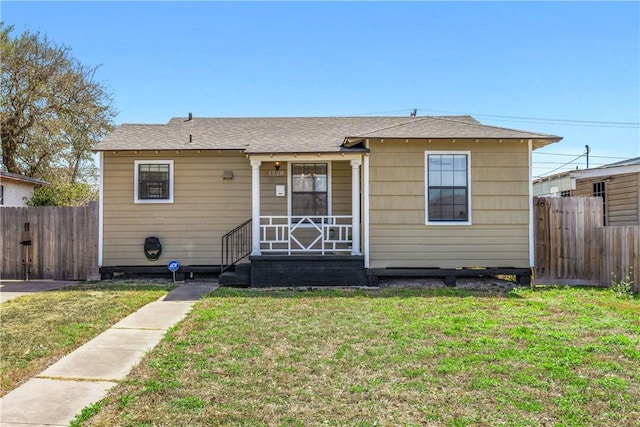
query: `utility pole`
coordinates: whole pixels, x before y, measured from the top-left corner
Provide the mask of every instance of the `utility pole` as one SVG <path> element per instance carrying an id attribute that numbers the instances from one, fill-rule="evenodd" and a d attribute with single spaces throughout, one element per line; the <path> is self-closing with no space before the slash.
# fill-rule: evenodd
<path id="1" fill-rule="evenodd" d="M 586 169 L 590 168 L 589 167 L 589 155 L 591 150 L 590 149 L 589 145 L 585 145 L 586 151 Z"/>

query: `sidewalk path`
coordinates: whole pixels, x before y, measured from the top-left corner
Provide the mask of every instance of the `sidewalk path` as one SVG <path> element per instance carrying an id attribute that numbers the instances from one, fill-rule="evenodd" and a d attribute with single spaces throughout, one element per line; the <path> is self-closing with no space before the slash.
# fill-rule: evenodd
<path id="1" fill-rule="evenodd" d="M 103 398 L 109 389 L 122 380 L 147 352 L 158 344 L 167 330 L 183 319 L 200 298 L 218 287 L 217 283 L 188 283 L 176 288 L 163 298 L 149 304 L 114 325 L 106 331 L 63 358 L 32 379 L 4 396 L 0 401 L 0 427 L 66 426 L 85 407 Z"/>

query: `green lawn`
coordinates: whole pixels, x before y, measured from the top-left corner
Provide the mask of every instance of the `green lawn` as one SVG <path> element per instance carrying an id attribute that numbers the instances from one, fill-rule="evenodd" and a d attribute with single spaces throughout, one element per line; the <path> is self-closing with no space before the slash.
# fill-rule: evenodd
<path id="1" fill-rule="evenodd" d="M 93 286 L 77 287 L 60 291 L 36 293 L 2 303 L 0 310 L 0 370 L 1 384 L 0 395 L 4 395 L 45 368 L 102 332 L 120 320 L 148 303 L 156 300 L 166 293 L 169 288 L 111 285 L 99 287 Z"/>
<path id="2" fill-rule="evenodd" d="M 220 290 L 200 302 L 183 322 L 171 330 L 161 344 L 104 400 L 86 410 L 77 424 L 113 426 L 200 426 L 223 425 L 252 426 L 333 426 L 486 425 L 533 426 L 639 426 L 640 415 L 640 300 L 617 298 L 611 291 L 574 289 L 518 290 L 502 297 L 452 291 L 403 290 L 290 292 Z"/>

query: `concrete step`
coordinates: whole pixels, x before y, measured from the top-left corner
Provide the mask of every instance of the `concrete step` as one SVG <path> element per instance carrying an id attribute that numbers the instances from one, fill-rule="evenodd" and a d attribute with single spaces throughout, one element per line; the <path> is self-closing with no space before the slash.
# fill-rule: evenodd
<path id="1" fill-rule="evenodd" d="M 250 286 L 251 282 L 251 264 L 249 263 L 235 265 L 233 270 L 226 271 L 219 276 L 219 284 L 222 286 L 239 286 L 246 287 Z"/>

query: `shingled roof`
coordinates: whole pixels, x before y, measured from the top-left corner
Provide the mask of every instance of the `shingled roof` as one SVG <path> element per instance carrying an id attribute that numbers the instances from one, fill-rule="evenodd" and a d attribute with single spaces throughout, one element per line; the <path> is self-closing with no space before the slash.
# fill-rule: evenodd
<path id="1" fill-rule="evenodd" d="M 174 118 L 164 125 L 122 124 L 95 147 L 95 151 L 119 150 L 178 150 L 201 149 L 242 150 L 249 153 L 337 152 L 359 150 L 353 142 L 366 138 L 439 139 L 533 139 L 534 149 L 563 139 L 557 136 L 484 125 L 470 116 L 423 116 L 419 117 L 325 117 L 253 118 Z"/>
<path id="2" fill-rule="evenodd" d="M 30 184 L 36 186 L 40 185 L 45 186 L 49 186 L 50 184 L 48 182 L 38 179 L 18 174 L 0 171 L 0 180 L 8 180 Z"/>

